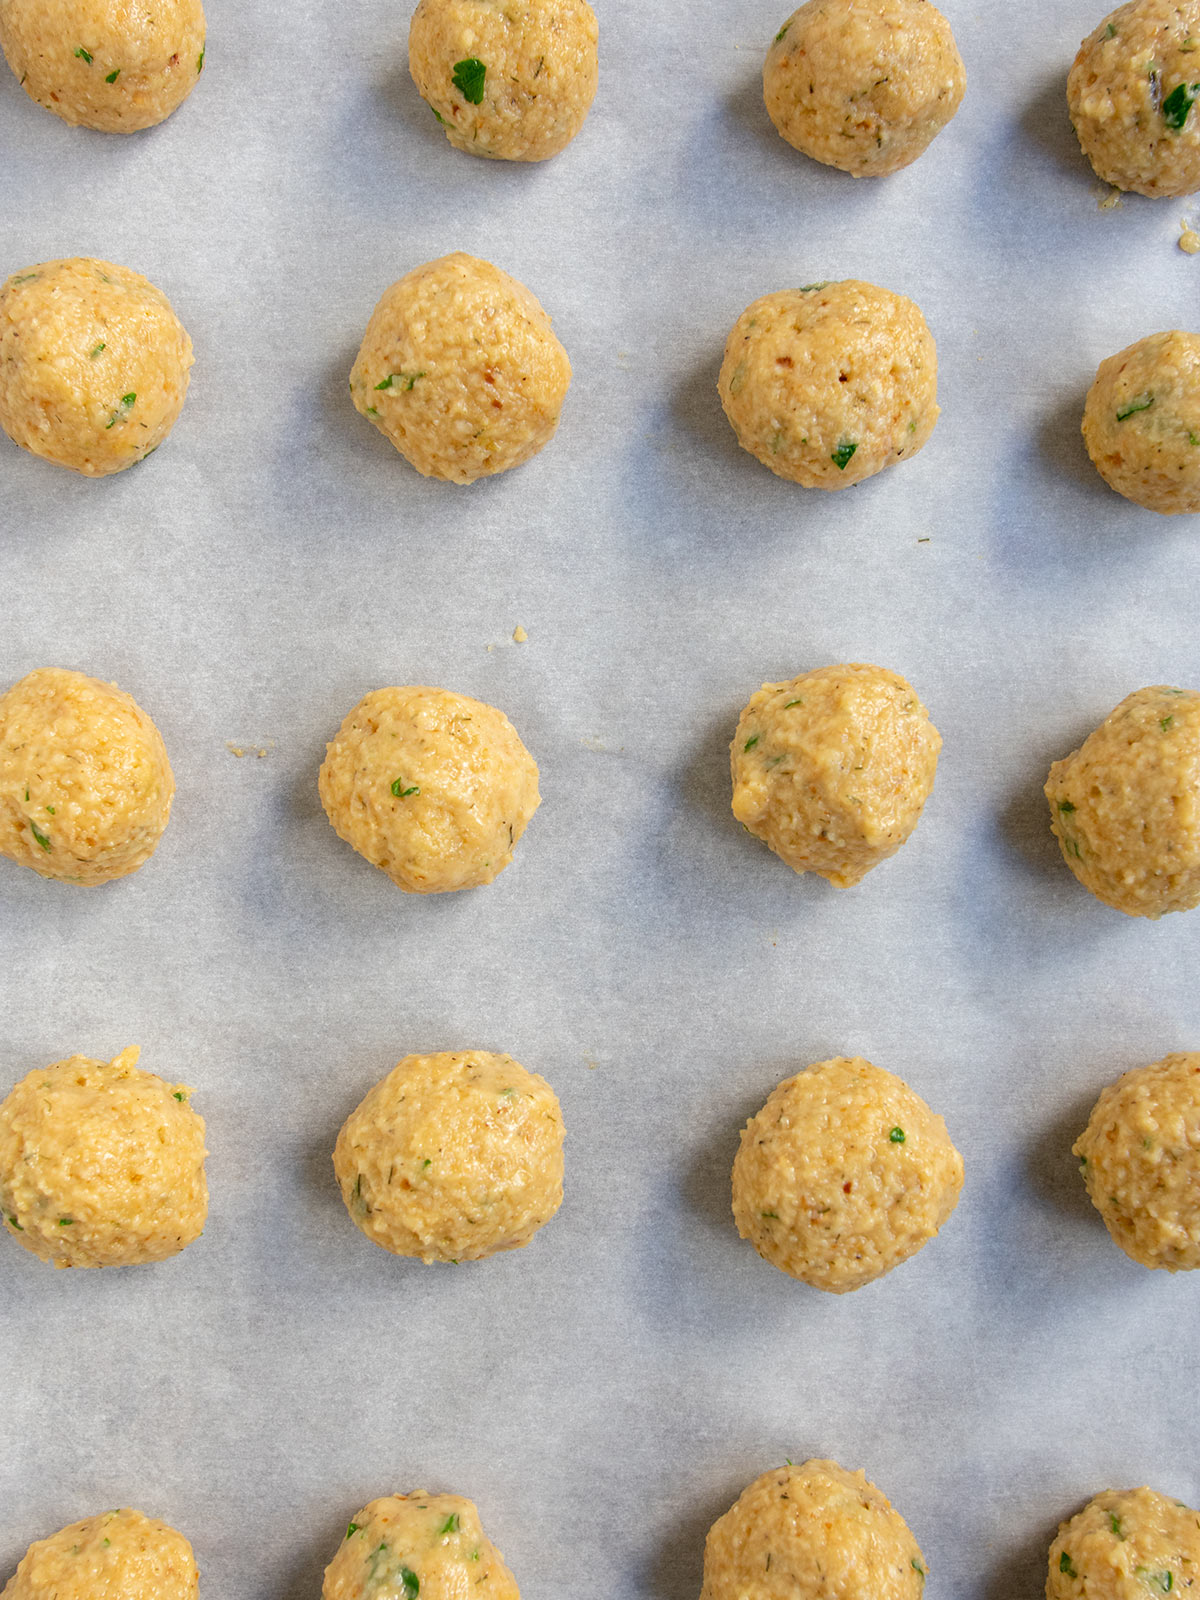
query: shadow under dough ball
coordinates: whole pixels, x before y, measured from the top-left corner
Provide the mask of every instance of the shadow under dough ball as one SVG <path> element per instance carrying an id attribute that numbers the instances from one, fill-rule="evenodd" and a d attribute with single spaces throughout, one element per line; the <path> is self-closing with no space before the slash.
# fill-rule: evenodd
<path id="1" fill-rule="evenodd" d="M 459 252 L 415 268 L 386 291 L 373 312 L 349 378 L 354 405 L 422 475 L 463 484 L 522 465 L 540 451 L 554 436 L 571 377 L 570 362 L 539 302 L 525 286 L 490 263 Z"/>
<path id="2" fill-rule="evenodd" d="M 477 1509 L 471 1500 L 454 1494 L 429 1494 L 419 1490 L 406 1495 L 385 1497 L 372 1501 L 351 1519 L 345 1537 L 324 1575 L 321 1600 L 361 1600 L 367 1595 L 426 1600 L 520 1600 L 517 1584 L 500 1553 L 483 1531 Z"/>
<path id="3" fill-rule="evenodd" d="M 763 70 L 764 101 L 774 126 L 788 143 L 813 159 L 858 177 L 888 175 L 914 162 L 959 110 L 967 78 L 948 20 L 926 0 L 810 0 L 790 16 L 769 47 Z"/>
<path id="4" fill-rule="evenodd" d="M 101 1596 L 119 1596 L 121 1600 L 194 1600 L 198 1593 L 198 1571 L 189 1541 L 175 1529 L 136 1510 L 127 1508 L 107 1511 L 72 1524 L 31 1545 L 3 1591 L 3 1600 L 97 1600 Z"/>
<path id="5" fill-rule="evenodd" d="M 1155 1596 L 1191 1592 L 1200 1580 L 1200 1513 L 1147 1487 L 1124 1491 L 1106 1490 L 1095 1496 L 1077 1515 L 1062 1523 L 1049 1549 L 1046 1600 L 1151 1600 Z"/>
<path id="6" fill-rule="evenodd" d="M 1200 110 L 1194 107 L 1200 92 L 1200 0 L 1131 0 L 1107 16 L 1082 43 L 1067 79 L 1067 99 L 1071 118 L 1082 149 L 1100 179 L 1120 189 L 1150 196 L 1181 196 L 1200 189 Z"/>
<path id="7" fill-rule="evenodd" d="M 706 1540 L 701 1600 L 856 1600 L 921 1600 L 927 1571 L 924 1556 L 903 1518 L 862 1471 L 850 1472 L 833 1461 L 816 1459 L 768 1470 L 747 1487 L 731 1509 L 712 1525 Z"/>
<path id="8" fill-rule="evenodd" d="M 46 877 L 84 886 L 102 884 L 137 871 L 154 852 L 168 823 L 175 783 L 162 739 L 152 720 L 128 694 L 109 684 L 65 668 L 37 668 L 0 697 L 0 853 Z"/>
<path id="9" fill-rule="evenodd" d="M 1102 362 L 1086 399 L 1082 431 L 1091 461 L 1111 488 L 1136 504 L 1165 515 L 1200 512 L 1200 335 L 1176 330 L 1148 335 Z"/>
<path id="10" fill-rule="evenodd" d="M 580 131 L 596 93 L 598 78 L 598 21 L 587 0 L 510 0 L 506 5 L 480 5 L 477 0 L 420 0 L 409 24 L 409 69 L 419 92 L 432 109 L 451 144 L 473 155 L 515 161 L 542 161 L 560 152 Z"/>
<path id="11" fill-rule="evenodd" d="M 205 20 L 200 0 L 17 0 L 0 0 L 0 46 L 21 86 L 32 99 L 68 123 L 106 132 L 134 132 L 156 125 L 170 115 L 192 91 L 204 66 Z"/>
<path id="12" fill-rule="evenodd" d="M 1153 685 L 1128 695 L 1073 753 L 1052 764 L 1044 790 L 1050 809 L 1051 825 L 1065 861 L 1079 882 L 1103 903 L 1130 916 L 1157 918 L 1167 913 L 1192 909 L 1200 902 L 1200 692 Z"/>

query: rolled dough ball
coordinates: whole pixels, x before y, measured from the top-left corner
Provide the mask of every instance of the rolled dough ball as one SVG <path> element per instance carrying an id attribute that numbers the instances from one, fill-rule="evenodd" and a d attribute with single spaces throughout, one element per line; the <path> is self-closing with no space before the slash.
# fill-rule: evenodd
<path id="1" fill-rule="evenodd" d="M 1085 1130 L 1074 1145 L 1088 1193 L 1115 1242 L 1139 1264 L 1172 1272 L 1200 1268 L 1200 1053 L 1179 1053 L 1130 1071 L 1100 1093 Z"/>
<path id="2" fill-rule="evenodd" d="M 746 1488 L 733 1507 L 713 1524 L 706 1539 L 701 1600 L 879 1600 L 920 1600 L 927 1570 L 924 1556 L 903 1519 L 862 1471 L 849 1472 L 831 1460 L 812 1460 L 767 1471 Z"/>
<path id="3" fill-rule="evenodd" d="M 349 379 L 353 403 L 421 474 L 464 484 L 524 464 L 554 436 L 571 377 L 570 362 L 539 302 L 526 287 L 490 263 L 459 252 L 415 268 L 386 291 L 372 315 Z"/>
<path id="4" fill-rule="evenodd" d="M 438 688 L 407 686 L 372 690 L 345 718 L 319 772 L 319 791 L 325 812 L 338 835 L 406 892 L 425 894 L 446 892 L 489 884 L 512 860 L 512 848 L 540 803 L 537 766 L 503 712 L 469 697 Z"/>
<path id="5" fill-rule="evenodd" d="M 858 177 L 890 174 L 915 161 L 956 113 L 965 92 L 966 73 L 947 19 L 926 0 L 810 0 L 784 23 L 767 53 L 763 74 L 764 101 L 771 119 L 783 139 L 806 155 Z"/>
<path id="6" fill-rule="evenodd" d="M 1078 1514 L 1061 1524 L 1050 1549 L 1045 1593 L 1048 1600 L 1143 1600 L 1154 1596 L 1186 1591 L 1200 1583 L 1200 1517 L 1195 1510 L 1144 1487 L 1125 1491 L 1106 1490 L 1093 1498 Z"/>
<path id="7" fill-rule="evenodd" d="M 1101 363 L 1085 404 L 1082 430 L 1090 458 L 1109 486 L 1133 502 L 1163 514 L 1200 513 L 1200 335 L 1176 330 L 1147 336 Z"/>
<path id="8" fill-rule="evenodd" d="M 909 299 L 855 279 L 771 293 L 753 302 L 737 320 L 727 340 L 717 385 L 722 405 L 742 447 L 779 476 L 812 488 L 842 490 L 919 451 L 929 438 L 940 411 L 936 399 L 937 360 L 935 343 L 918 307 Z"/>
<path id="9" fill-rule="evenodd" d="M 158 124 L 173 112 L 190 93 L 204 64 L 205 20 L 200 0 L 85 0 L 0 0 L 0 47 L 28 96 L 68 123 L 108 132 L 133 132 Z"/>
<path id="10" fill-rule="evenodd" d="M 1193 104 L 1200 92 L 1200 0 L 1131 0 L 1108 15 L 1082 43 L 1067 80 L 1068 109 L 1081 146 L 1100 179 L 1119 188 L 1151 196 L 1181 196 L 1200 189 L 1200 112 Z"/>
<path id="11" fill-rule="evenodd" d="M 0 697 L 0 853 L 46 877 L 91 887 L 136 872 L 154 853 L 169 819 L 175 784 L 162 739 L 153 722 L 126 692 L 72 670 L 45 667 L 29 674 Z"/>
<path id="12" fill-rule="evenodd" d="M 376 1499 L 354 1515 L 336 1555 L 325 1571 L 321 1600 L 414 1600 L 461 1600 L 468 1595 L 483 1600 L 520 1600 L 516 1582 L 500 1553 L 483 1532 L 477 1508 L 471 1500 L 452 1494 L 431 1495 L 419 1490 L 410 1494 Z"/>
<path id="13" fill-rule="evenodd" d="M 955 1208 L 963 1180 L 963 1164 L 942 1119 L 899 1078 L 861 1058 L 838 1058 L 816 1063 L 778 1085 L 744 1129 L 733 1169 L 733 1210 L 739 1231 L 770 1264 L 814 1287 L 838 1294 L 858 1289 L 896 1267 L 932 1239 Z"/>
<path id="14" fill-rule="evenodd" d="M 374 1242 L 394 1254 L 420 1258 L 423 1262 L 472 1260 L 521 1247 L 557 1212 L 562 1200 L 564 1128 L 558 1102 L 548 1083 L 506 1055 L 483 1052 L 447 1052 L 404 1058 L 363 1100 L 338 1133 L 333 1160 L 344 1203 L 357 1226 Z"/>
<path id="15" fill-rule="evenodd" d="M 782 683 L 764 684 L 742 711 L 731 747 L 734 817 L 798 873 L 813 871 L 838 888 L 856 885 L 869 870 L 895 853 L 914 830 L 933 785 L 941 739 L 912 687 L 899 675 L 871 665 L 857 663 L 820 668 Z"/>
<path id="16" fill-rule="evenodd" d="M 90 477 L 106 476 L 137 464 L 161 444 L 171 430 L 184 404 L 193 357 L 191 342 L 163 293 L 137 272 L 94 258 L 49 261 L 12 275 L 0 289 L 0 426 L 16 444 L 36 455 Z"/>
<path id="17" fill-rule="evenodd" d="M 194 1600 L 198 1592 L 198 1572 L 189 1541 L 173 1528 L 134 1509 L 108 1511 L 72 1524 L 31 1545 L 2 1593 L 2 1600 L 135 1600 Z"/>
<path id="18" fill-rule="evenodd" d="M 516 161 L 542 161 L 560 152 L 581 129 L 594 98 L 598 82 L 597 19 L 587 0 L 519 0 L 501 5 L 495 0 L 420 0 L 409 26 L 409 68 L 420 95 L 432 108 L 452 145 L 471 154 Z"/>
<path id="19" fill-rule="evenodd" d="M 137 1068 L 138 1048 L 129 1047 L 109 1064 L 78 1055 L 31 1073 L 0 1104 L 0 1212 L 8 1232 L 27 1250 L 58 1267 L 126 1266 L 163 1260 L 180 1252 L 202 1233 L 207 1213 L 205 1123 L 189 1104 L 190 1091 Z"/>
<path id="20" fill-rule="evenodd" d="M 1078 749 L 1052 765 L 1044 789 L 1050 808 L 1052 830 L 1059 841 L 1064 859 L 1080 883 L 1104 903 L 1128 915 L 1157 918 L 1167 912 L 1188 910 L 1200 903 L 1200 693 L 1163 686 L 1143 688 L 1126 697 Z"/>

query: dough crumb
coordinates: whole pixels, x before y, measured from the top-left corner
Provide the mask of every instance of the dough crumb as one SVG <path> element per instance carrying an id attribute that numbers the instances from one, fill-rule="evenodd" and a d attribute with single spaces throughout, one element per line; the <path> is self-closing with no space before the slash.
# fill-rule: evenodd
<path id="1" fill-rule="evenodd" d="M 1200 234 L 1193 230 L 1186 218 L 1181 223 L 1181 233 L 1178 242 L 1178 248 L 1188 255 L 1194 255 L 1200 252 Z"/>
<path id="2" fill-rule="evenodd" d="M 519 644 L 525 643 L 528 639 L 528 635 L 524 627 L 519 624 L 515 627 L 512 636 L 513 641 Z"/>
<path id="3" fill-rule="evenodd" d="M 1098 200 L 1098 208 L 1104 211 L 1109 211 L 1122 207 L 1122 193 L 1119 189 L 1113 188 L 1106 193 L 1102 193 Z"/>
<path id="4" fill-rule="evenodd" d="M 227 750 L 234 756 L 240 759 L 244 756 L 246 752 L 244 748 L 227 741 L 226 746 Z"/>

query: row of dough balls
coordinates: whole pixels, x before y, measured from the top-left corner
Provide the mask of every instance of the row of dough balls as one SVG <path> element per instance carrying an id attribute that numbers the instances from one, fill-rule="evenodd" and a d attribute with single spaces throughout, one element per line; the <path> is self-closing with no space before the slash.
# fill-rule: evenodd
<path id="1" fill-rule="evenodd" d="M 390 287 L 374 309 L 349 377 L 352 403 L 422 475 L 467 484 L 526 462 L 553 438 L 571 378 L 571 363 L 540 303 L 525 286 L 489 262 L 458 252 L 418 266 Z M 844 489 L 918 453 L 931 435 L 938 415 L 936 346 L 920 310 L 910 299 L 862 281 L 844 280 L 773 292 L 747 306 L 728 336 L 718 381 L 719 398 L 741 446 L 779 476 L 812 489 Z M 106 476 L 140 463 L 166 439 L 183 406 L 193 359 L 192 343 L 164 294 L 139 273 L 93 257 L 44 262 L 11 275 L 0 290 L 0 425 L 12 440 L 35 455 L 88 476 Z M 1147 336 L 1102 363 L 1086 399 L 1082 430 L 1090 456 L 1107 483 L 1127 498 L 1164 514 L 1200 512 L 1200 335 L 1174 330 Z"/>
<path id="2" fill-rule="evenodd" d="M 891 174 L 915 161 L 958 111 L 967 76 L 948 21 L 928 0 L 808 0 L 782 24 L 769 46 L 763 69 L 763 96 L 772 123 L 787 142 L 806 155 L 858 177 Z M 586 0 L 527 0 L 508 6 L 481 6 L 473 0 L 419 0 L 410 22 L 408 56 L 413 82 L 454 146 L 475 156 L 537 162 L 561 152 L 584 124 L 598 85 L 598 22 Z M 164 0 L 151 12 L 105 0 L 0 0 L 0 47 L 29 96 L 69 123 L 129 133 L 162 122 L 189 94 L 204 66 L 205 22 L 200 0 Z M 1104 18 L 1083 42 L 1067 79 L 1067 103 L 1082 149 L 1101 178 L 1125 190 L 1174 197 L 1200 189 L 1200 113 L 1194 114 L 1200 17 L 1198 0 L 1131 0 Z"/>
<path id="3" fill-rule="evenodd" d="M 768 1470 L 752 1483 L 706 1535 L 701 1600 L 921 1600 L 929 1570 L 925 1556 L 902 1516 L 861 1470 L 850 1472 L 831 1460 L 813 1459 Z M 463 1600 L 520 1600 L 516 1579 L 483 1529 L 475 1503 L 462 1496 L 418 1491 L 374 1500 L 354 1514 L 324 1575 L 321 1600 Z M 1046 1600 L 1138 1600 L 1192 1588 L 1200 1579 L 1200 1514 L 1181 1502 L 1144 1487 L 1101 1492 L 1060 1526 L 1047 1556 Z M 189 1541 L 176 1530 L 131 1508 L 82 1519 L 31 1545 L 0 1600 L 92 1600 L 101 1593 L 127 1600 L 196 1600 L 200 1576 Z"/>
<path id="4" fill-rule="evenodd" d="M 900 1265 L 935 1237 L 958 1203 L 964 1166 L 942 1119 L 900 1078 L 860 1057 L 817 1062 L 779 1084 L 743 1130 L 732 1172 L 732 1210 L 739 1233 L 773 1266 L 812 1287 L 838 1294 L 859 1289 Z M 523 1247 L 562 1205 L 564 1125 L 551 1085 L 506 1055 L 473 1051 L 407 1056 L 366 1095 L 338 1132 L 332 1163 L 346 1210 L 367 1238 L 397 1256 L 456 1264 Z M 132 1046 L 107 1063 L 77 1055 L 29 1073 L 0 1104 L 0 1214 L 7 1232 L 32 1254 L 61 1268 L 141 1265 L 174 1256 L 201 1234 L 207 1214 L 205 1127 L 186 1086 L 167 1083 L 137 1066 L 138 1050 Z M 1074 1148 L 1088 1192 L 1114 1240 L 1135 1262 L 1173 1272 L 1200 1268 L 1200 1053 L 1181 1053 L 1130 1071 L 1103 1090 Z"/>
<path id="5" fill-rule="evenodd" d="M 903 677 L 875 665 L 852 663 L 819 668 L 758 689 L 740 715 L 730 749 L 733 816 L 798 874 L 813 872 L 839 888 L 851 887 L 900 848 L 914 830 L 933 785 L 941 739 L 918 695 Z M 321 804 L 338 835 L 405 892 L 430 895 L 486 885 L 504 869 L 540 802 L 537 765 L 503 711 L 440 687 L 406 686 L 371 690 L 346 716 L 317 775 Z M 175 781 L 155 723 L 125 691 L 76 671 L 42 667 L 0 695 L 0 854 L 48 878 L 91 887 L 135 872 L 151 857 L 169 821 Z M 1044 790 L 1063 857 L 1077 879 L 1102 902 L 1128 915 L 1152 918 L 1200 904 L 1200 692 L 1153 685 L 1128 695 L 1078 749 L 1052 765 Z"/>

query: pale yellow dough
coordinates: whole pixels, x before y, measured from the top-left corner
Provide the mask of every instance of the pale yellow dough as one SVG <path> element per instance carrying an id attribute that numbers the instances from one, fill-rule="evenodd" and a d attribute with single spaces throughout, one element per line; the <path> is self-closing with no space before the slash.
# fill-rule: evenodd
<path id="1" fill-rule="evenodd" d="M 419 0 L 409 28 L 409 67 L 420 95 L 433 109 L 453 146 L 475 155 L 517 161 L 542 161 L 560 152 L 581 129 L 594 98 L 598 82 L 597 19 L 587 0 Z"/>
<path id="2" fill-rule="evenodd" d="M 912 687 L 899 675 L 867 664 L 855 663 L 820 668 L 785 682 L 762 685 L 742 711 L 731 746 L 734 817 L 798 873 L 813 871 L 838 888 L 856 885 L 869 870 L 895 853 L 914 830 L 933 785 L 941 739 Z"/>
<path id="3" fill-rule="evenodd" d="M 1200 513 L 1200 335 L 1176 330 L 1148 336 L 1102 362 L 1086 399 L 1082 431 L 1092 462 L 1110 487 L 1137 504 L 1164 514 Z"/>
<path id="4" fill-rule="evenodd" d="M 0 287 L 0 426 L 16 444 L 38 456 L 90 477 L 106 476 L 137 464 L 159 446 L 170 432 L 184 404 L 193 358 L 191 341 L 162 292 L 140 274 L 100 259 L 75 258 L 48 262 L 14 273 Z"/>
<path id="5" fill-rule="evenodd" d="M 927 1567 L 923 1554 L 903 1519 L 862 1471 L 850 1472 L 829 1460 L 812 1460 L 767 1471 L 746 1488 L 733 1507 L 713 1524 L 706 1539 L 701 1600 L 921 1600 Z"/>
<path id="6" fill-rule="evenodd" d="M 936 1235 L 958 1202 L 964 1166 L 941 1118 L 899 1078 L 861 1058 L 836 1058 L 814 1064 L 779 1085 L 743 1130 L 733 1169 L 733 1211 L 740 1235 L 751 1242 L 762 1257 L 786 1273 L 816 1288 L 839 1294 L 858 1289 L 898 1266 Z"/>
<path id="7" fill-rule="evenodd" d="M 463 484 L 522 465 L 553 438 L 571 378 L 570 362 L 539 302 L 524 285 L 488 262 L 460 252 L 421 265 L 389 287 L 374 310 L 349 379 L 353 403 L 421 474 Z"/>
<path id="8" fill-rule="evenodd" d="M 136 872 L 153 854 L 169 819 L 175 784 L 164 745 L 155 724 L 127 693 L 70 669 L 44 668 L 33 671 L 0 697 L 0 853 L 44 876 L 90 887 Z"/>
<path id="9" fill-rule="evenodd" d="M 325 1572 L 321 1600 L 411 1600 L 419 1594 L 421 1600 L 520 1600 L 516 1582 L 500 1553 L 484 1533 L 473 1501 L 453 1494 L 430 1495 L 418 1490 L 410 1494 L 376 1499 L 354 1515 L 338 1551 Z"/>
<path id="10" fill-rule="evenodd" d="M 782 26 L 768 51 L 763 72 L 764 101 L 772 121 L 784 140 L 808 156 L 858 177 L 890 174 L 915 161 L 956 113 L 965 91 L 966 73 L 948 21 L 928 0 L 808 0 Z"/>
<path id="11" fill-rule="evenodd" d="M 1067 864 L 1081 884 L 1104 903 L 1128 915 L 1156 918 L 1168 912 L 1188 910 L 1200 903 L 1200 693 L 1155 685 L 1129 694 L 1077 750 L 1052 765 L 1044 789 L 1050 807 L 1051 825 Z"/>
<path id="12" fill-rule="evenodd" d="M 0 1593 L 0 1600 L 194 1600 L 198 1593 L 198 1572 L 189 1541 L 174 1529 L 133 1509 L 108 1511 L 75 1523 L 30 1546 L 13 1576 Z"/>
<path id="13" fill-rule="evenodd" d="M 1116 187 L 1150 196 L 1181 196 L 1200 189 L 1200 105 L 1192 104 L 1200 90 L 1200 0 L 1131 0 L 1108 15 L 1082 43 L 1067 80 L 1068 108 L 1081 146 L 1100 179 Z"/>
<path id="14" fill-rule="evenodd" d="M 1047 1600 L 1149 1600 L 1165 1594 L 1189 1594 L 1200 1584 L 1200 1513 L 1147 1487 L 1124 1491 L 1107 1490 L 1095 1496 L 1077 1515 L 1062 1523 L 1050 1548 L 1045 1593 Z"/>
<path id="15" fill-rule="evenodd" d="M 1085 1130 L 1073 1146 L 1090 1197 L 1115 1242 L 1137 1263 L 1174 1272 L 1200 1268 L 1200 1053 L 1179 1053 L 1130 1071 L 1100 1093 Z"/>
<path id="16" fill-rule="evenodd" d="M 810 488 L 843 489 L 917 453 L 928 440 L 940 412 L 936 400 L 937 359 L 934 341 L 919 309 L 911 300 L 865 282 L 846 280 L 775 292 L 753 302 L 737 320 L 728 338 L 718 380 L 721 403 L 742 447 L 778 475 Z"/>
<path id="17" fill-rule="evenodd" d="M 471 888 L 489 883 L 512 861 L 512 850 L 540 802 L 537 767 L 504 713 L 475 699 L 438 688 L 411 686 L 383 688 L 369 693 L 345 718 L 319 772 L 319 792 L 326 814 L 338 835 L 406 892 L 428 894 Z"/>
<path id="18" fill-rule="evenodd" d="M 391 1253 L 430 1262 L 471 1260 L 522 1247 L 557 1212 L 562 1200 L 564 1127 L 557 1098 L 547 1082 L 508 1056 L 481 1051 L 406 1057 L 372 1089 L 342 1127 L 334 1151 L 334 1168 L 348 1212 L 367 1237 Z"/>
<path id="19" fill-rule="evenodd" d="M 206 20 L 199 0 L 37 0 L 0 0 L 0 46 L 27 95 L 68 123 L 108 132 L 131 132 L 151 127 L 168 117 L 191 92 L 203 68 Z"/>
<path id="20" fill-rule="evenodd" d="M 0 1210 L 5 1228 L 25 1249 L 60 1268 L 120 1266 L 160 1261 L 180 1252 L 201 1234 L 207 1214 L 205 1123 L 189 1104 L 190 1091 L 137 1068 L 138 1048 L 128 1048 L 108 1064 L 78 1055 L 30 1073 L 0 1104 Z"/>

